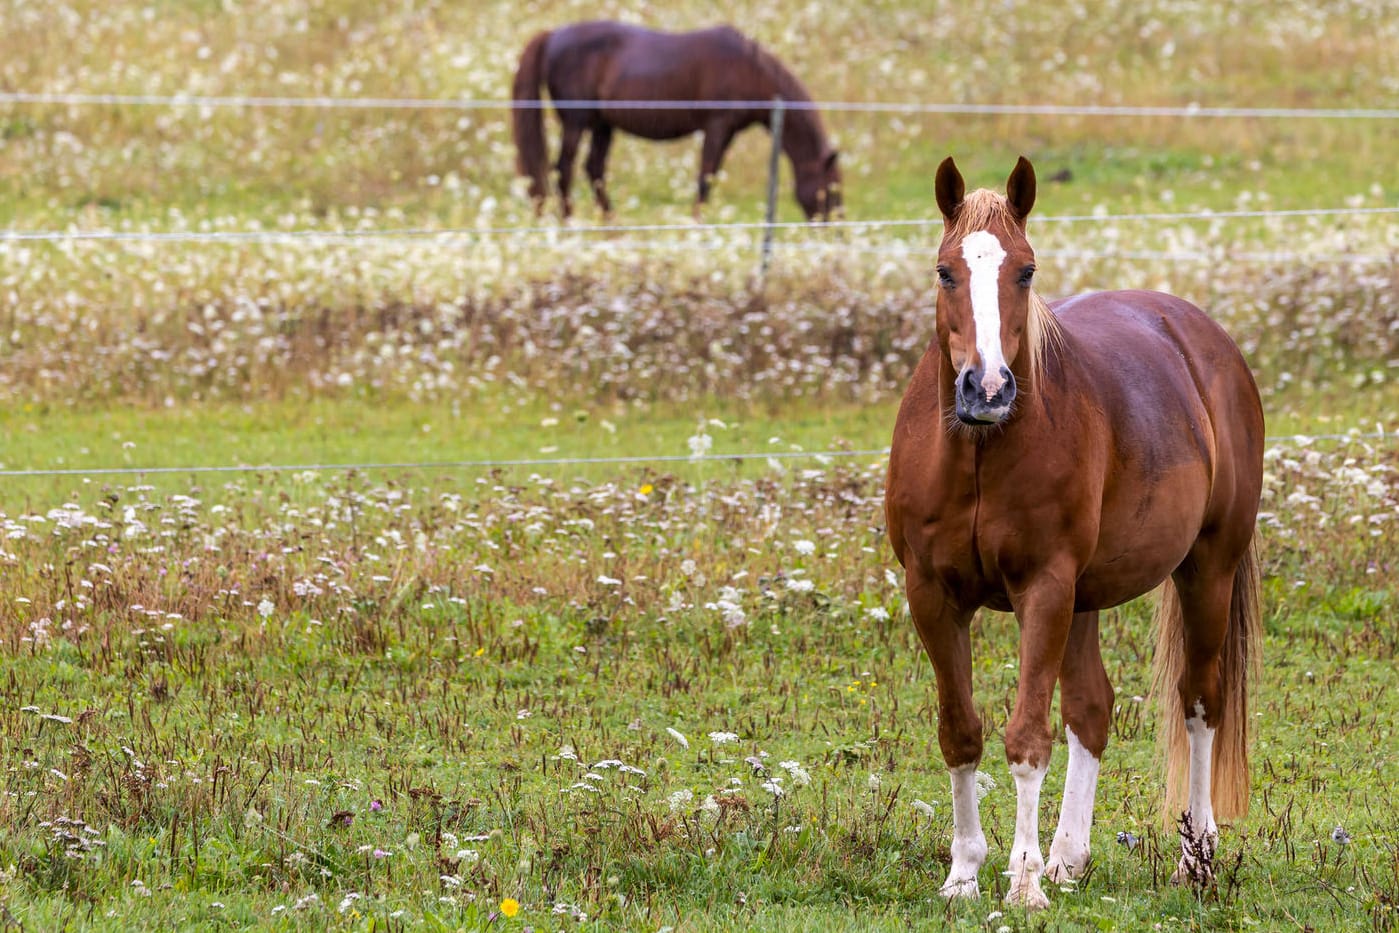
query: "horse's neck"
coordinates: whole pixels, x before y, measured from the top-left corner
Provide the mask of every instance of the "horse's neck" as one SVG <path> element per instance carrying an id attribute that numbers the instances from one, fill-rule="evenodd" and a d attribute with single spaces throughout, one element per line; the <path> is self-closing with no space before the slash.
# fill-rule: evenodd
<path id="1" fill-rule="evenodd" d="M 781 144 L 784 154 L 794 161 L 815 157 L 826 150 L 826 138 L 817 113 L 811 106 L 810 96 L 797 78 L 789 72 L 779 60 L 755 45 L 755 54 L 761 73 L 766 79 L 766 98 L 781 97 L 786 105 L 798 104 L 798 107 L 784 107 Z M 769 129 L 773 128 L 769 118 Z"/>
<path id="2" fill-rule="evenodd" d="M 785 110 L 782 131 L 782 146 L 784 154 L 793 162 L 816 157 L 823 153 L 827 147 L 824 133 L 814 110 L 804 108 Z"/>

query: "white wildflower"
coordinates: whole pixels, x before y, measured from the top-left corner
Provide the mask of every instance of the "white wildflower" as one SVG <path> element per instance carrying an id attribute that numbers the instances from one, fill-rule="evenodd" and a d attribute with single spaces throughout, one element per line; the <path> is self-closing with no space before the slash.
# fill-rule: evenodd
<path id="1" fill-rule="evenodd" d="M 794 784 L 798 786 L 805 786 L 809 784 L 811 780 L 809 772 L 805 769 L 795 760 L 784 761 L 779 763 L 781 767 L 787 771 L 791 777 Z"/>

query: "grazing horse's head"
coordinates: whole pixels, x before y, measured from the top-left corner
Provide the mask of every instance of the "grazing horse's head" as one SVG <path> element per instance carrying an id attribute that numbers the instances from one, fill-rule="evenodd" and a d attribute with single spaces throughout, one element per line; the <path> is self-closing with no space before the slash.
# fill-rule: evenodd
<path id="1" fill-rule="evenodd" d="M 1016 369 L 1024 375 L 1036 371 L 1046 328 L 1054 325 L 1049 311 L 1031 289 L 1036 259 L 1025 234 L 1025 223 L 1035 200 L 1036 182 L 1031 162 L 1021 157 L 1008 179 L 1005 196 L 983 188 L 967 195 L 961 174 L 949 156 L 938 168 L 935 185 L 937 201 L 946 223 L 938 254 L 937 332 L 939 342 L 954 371 L 955 416 L 962 424 L 976 426 L 999 424 L 1011 415 L 1017 395 Z"/>
<path id="2" fill-rule="evenodd" d="M 808 220 L 819 220 L 824 221 L 837 218 L 841 212 L 841 175 L 838 163 L 838 152 L 832 149 L 810 159 L 792 160 L 795 176 L 796 197 Z"/>

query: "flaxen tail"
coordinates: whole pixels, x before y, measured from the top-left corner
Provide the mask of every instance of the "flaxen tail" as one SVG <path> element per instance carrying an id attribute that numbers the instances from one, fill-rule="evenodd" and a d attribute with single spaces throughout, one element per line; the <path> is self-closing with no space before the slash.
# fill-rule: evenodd
<path id="1" fill-rule="evenodd" d="M 517 107 L 513 111 L 513 136 L 517 151 L 517 173 L 530 178 L 529 195 L 534 200 L 537 210 L 541 209 L 548 190 L 547 161 L 543 108 L 539 106 Z M 538 103 L 541 99 L 540 89 L 544 78 L 544 56 L 550 32 L 544 31 L 535 35 L 524 48 L 513 82 L 512 95 L 514 101 Z"/>
<path id="2" fill-rule="evenodd" d="M 1222 821 L 1241 817 L 1247 812 L 1249 797 L 1249 739 L 1248 680 L 1260 669 L 1261 614 L 1260 571 L 1255 542 L 1251 543 L 1235 572 L 1226 634 L 1220 664 L 1223 715 L 1214 741 L 1211 774 L 1211 803 L 1216 818 Z M 1168 578 L 1162 588 L 1156 612 L 1157 644 L 1153 665 L 1153 689 L 1161 715 L 1159 743 L 1166 760 L 1165 818 L 1172 824 L 1186 807 L 1190 753 L 1185 724 L 1186 715 L 1178 688 L 1184 665 L 1184 621 L 1174 583 Z"/>

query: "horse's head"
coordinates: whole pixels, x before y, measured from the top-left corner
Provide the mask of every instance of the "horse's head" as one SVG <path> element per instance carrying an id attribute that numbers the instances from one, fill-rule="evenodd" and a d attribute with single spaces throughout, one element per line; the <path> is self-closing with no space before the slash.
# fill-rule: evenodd
<path id="1" fill-rule="evenodd" d="M 793 161 L 796 197 L 808 220 L 824 221 L 838 218 L 842 213 L 841 180 L 837 150 L 827 150 L 817 157 Z"/>
<path id="2" fill-rule="evenodd" d="M 1035 200 L 1036 182 L 1031 162 L 1021 157 L 1008 179 L 1005 197 L 984 188 L 967 195 L 961 174 L 949 156 L 938 168 L 935 185 L 937 201 L 946 223 L 938 254 L 937 330 L 939 343 L 955 372 L 955 416 L 965 425 L 999 424 L 1009 418 L 1017 392 L 1015 369 L 1025 374 L 1034 368 L 1042 335 L 1040 314 L 1049 314 L 1030 289 L 1035 267 L 1034 253 L 1025 235 L 1025 222 Z"/>

